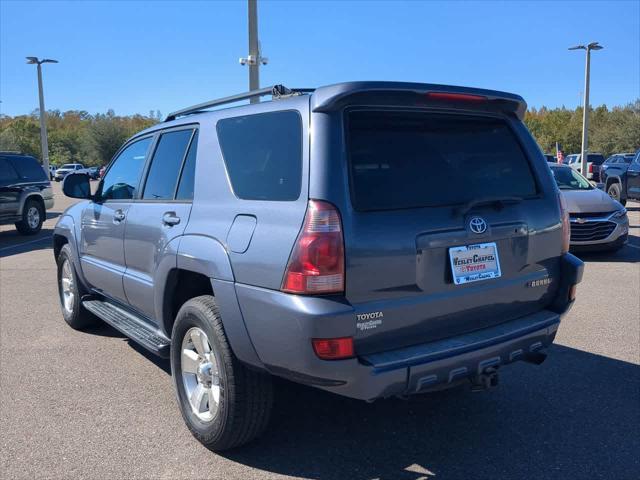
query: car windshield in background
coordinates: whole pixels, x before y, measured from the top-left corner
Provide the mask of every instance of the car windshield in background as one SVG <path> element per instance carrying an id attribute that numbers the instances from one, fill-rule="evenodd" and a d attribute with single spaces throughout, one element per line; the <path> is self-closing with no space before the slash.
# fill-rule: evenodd
<path id="1" fill-rule="evenodd" d="M 572 168 L 552 168 L 551 170 L 558 186 L 560 190 L 590 190 L 593 188 L 589 181 Z"/>
<path id="2" fill-rule="evenodd" d="M 65 164 L 61 167 L 59 168 L 63 169 L 73 169 L 75 168 L 75 164 Z"/>
<path id="3" fill-rule="evenodd" d="M 600 165 L 604 163 L 605 159 L 603 155 L 595 154 L 589 154 L 588 157 L 588 162 L 590 162 L 596 165 Z"/>
<path id="4" fill-rule="evenodd" d="M 347 121 L 352 200 L 356 210 L 386 210 L 463 204 L 475 199 L 490 196 L 527 198 L 537 194 L 536 184 L 528 162 L 514 133 L 503 120 L 489 117 L 418 112 L 361 110 L 349 112 Z"/>

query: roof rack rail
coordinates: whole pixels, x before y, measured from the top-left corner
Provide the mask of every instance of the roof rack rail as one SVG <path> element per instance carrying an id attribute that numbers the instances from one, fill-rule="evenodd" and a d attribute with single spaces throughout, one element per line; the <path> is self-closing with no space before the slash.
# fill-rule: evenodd
<path id="1" fill-rule="evenodd" d="M 282 85 L 273 85 L 273 86 L 247 92 L 218 99 L 205 102 L 182 109 L 171 113 L 165 118 L 165 122 L 174 120 L 178 117 L 196 113 L 200 113 L 206 109 L 211 107 L 234 103 L 256 97 L 271 95 L 274 99 L 285 98 L 312 92 L 316 89 L 310 88 L 304 88 L 290 89 Z"/>

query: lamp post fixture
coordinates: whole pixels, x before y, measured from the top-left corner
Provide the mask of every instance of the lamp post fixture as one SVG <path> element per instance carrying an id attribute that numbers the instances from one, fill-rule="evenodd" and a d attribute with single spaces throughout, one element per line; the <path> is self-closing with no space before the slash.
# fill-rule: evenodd
<path id="1" fill-rule="evenodd" d="M 46 112 L 44 102 L 42 79 L 42 70 L 41 65 L 44 63 L 58 63 L 58 60 L 48 59 L 44 59 L 40 60 L 36 57 L 26 57 L 28 64 L 37 64 L 38 85 L 39 93 L 40 129 L 41 140 L 42 160 L 43 167 L 48 177 L 50 175 L 49 166 L 48 146 L 46 126 Z"/>
<path id="2" fill-rule="evenodd" d="M 577 50 L 582 49 L 586 51 L 585 80 L 584 94 L 583 111 L 583 127 L 582 136 L 581 159 L 581 172 L 583 176 L 587 177 L 588 161 L 588 132 L 589 110 L 589 93 L 590 71 L 590 54 L 591 50 L 600 50 L 604 48 L 597 42 L 592 42 L 587 45 L 579 45 L 569 48 L 569 50 Z"/>
<path id="3" fill-rule="evenodd" d="M 260 43 L 258 39 L 258 28 L 257 5 L 257 0 L 248 0 L 248 26 L 249 48 L 249 53 L 248 57 L 239 59 L 240 65 L 249 65 L 249 90 L 256 90 L 260 88 L 259 83 L 259 69 L 260 65 L 267 65 L 269 59 L 261 56 L 260 50 Z M 250 98 L 250 103 L 259 103 L 259 96 Z"/>

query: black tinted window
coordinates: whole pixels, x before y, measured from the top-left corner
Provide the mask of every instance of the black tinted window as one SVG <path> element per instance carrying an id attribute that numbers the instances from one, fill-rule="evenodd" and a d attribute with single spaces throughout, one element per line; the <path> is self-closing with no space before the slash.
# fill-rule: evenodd
<path id="1" fill-rule="evenodd" d="M 152 160 L 143 195 L 143 199 L 173 199 L 176 186 L 181 167 L 193 130 L 189 129 L 165 133 L 161 135 Z"/>
<path id="2" fill-rule="evenodd" d="M 287 111 L 261 114 L 225 119 L 218 122 L 217 127 L 218 136 L 227 170 L 236 196 L 243 199 L 266 200 L 294 200 L 299 197 L 301 186 L 302 156 L 302 131 L 300 115 L 296 112 Z"/>
<path id="3" fill-rule="evenodd" d="M 101 188 L 101 198 L 105 200 L 114 199 L 132 199 L 136 193 L 144 165 L 146 153 L 152 141 L 151 137 L 136 142 L 128 146 L 119 155 L 105 176 Z"/>
<path id="4" fill-rule="evenodd" d="M 413 112 L 361 111 L 350 113 L 348 119 L 348 144 L 353 203 L 355 208 L 361 210 L 383 210 L 461 204 L 477 198 L 501 196 L 528 197 L 536 194 L 536 186 L 529 164 L 514 134 L 504 121 L 495 118 Z"/>
<path id="5" fill-rule="evenodd" d="M 47 181 L 48 179 L 43 167 L 41 165 L 35 158 L 31 157 L 16 156 L 11 158 L 9 160 L 19 175 L 23 180 L 28 182 Z"/>
<path id="6" fill-rule="evenodd" d="M 0 183 L 5 184 L 9 182 L 15 181 L 19 179 L 17 173 L 11 165 L 8 160 L 4 158 L 0 158 Z"/>
<path id="7" fill-rule="evenodd" d="M 588 162 L 590 162 L 596 165 L 600 165 L 604 163 L 605 162 L 605 158 L 601 155 L 593 154 L 588 154 Z"/>
<path id="8" fill-rule="evenodd" d="M 186 160 L 185 160 L 176 197 L 179 200 L 193 200 L 194 190 L 195 167 L 197 152 L 197 146 L 198 132 L 196 131 L 191 142 Z"/>

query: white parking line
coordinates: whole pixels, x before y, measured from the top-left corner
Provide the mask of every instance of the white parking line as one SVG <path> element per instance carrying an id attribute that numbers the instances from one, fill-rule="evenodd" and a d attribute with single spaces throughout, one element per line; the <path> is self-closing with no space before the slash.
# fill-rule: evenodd
<path id="1" fill-rule="evenodd" d="M 7 247 L 0 248 L 0 252 L 1 252 L 22 247 L 22 246 L 40 242 L 52 239 L 52 235 L 51 235 L 44 237 L 34 240 L 26 242 L 24 242 L 14 245 Z"/>

